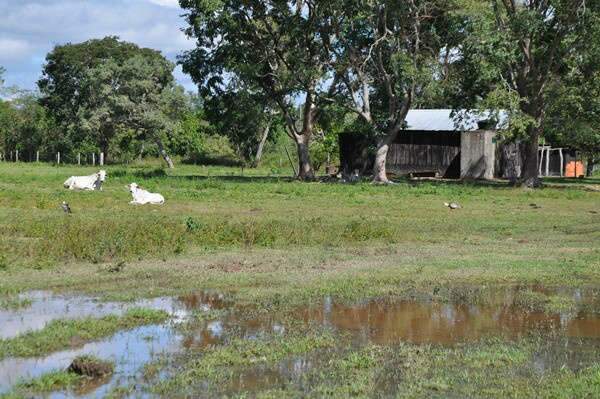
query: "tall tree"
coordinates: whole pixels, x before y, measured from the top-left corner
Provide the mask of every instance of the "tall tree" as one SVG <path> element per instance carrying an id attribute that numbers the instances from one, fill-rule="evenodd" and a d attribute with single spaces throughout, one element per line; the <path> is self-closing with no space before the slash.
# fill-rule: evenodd
<path id="1" fill-rule="evenodd" d="M 401 1 L 375 0 L 357 0 L 342 2 L 335 19 L 335 41 L 330 48 L 334 55 L 338 98 L 342 97 L 341 103 L 371 126 L 376 138 L 376 150 L 373 177 L 374 182 L 387 183 L 386 162 L 388 150 L 404 126 L 407 113 L 432 80 L 436 78 L 436 74 L 443 59 L 440 55 L 443 49 L 450 46 L 450 26 L 448 10 L 452 7 L 452 1 L 432 0 L 405 0 Z"/>
<path id="2" fill-rule="evenodd" d="M 600 163 L 600 3 L 596 2 L 588 5 L 585 15 L 581 16 L 584 29 L 582 33 L 584 45 L 577 50 L 577 56 L 568 58 L 562 70 L 562 77 L 558 79 L 552 79 L 549 85 L 548 108 L 548 116 L 545 121 L 544 128 L 546 136 L 554 144 L 577 149 L 586 158 L 587 164 L 586 174 L 590 176 L 594 169 L 595 164 Z"/>
<path id="3" fill-rule="evenodd" d="M 463 73 L 463 90 L 459 95 L 467 104 L 477 108 L 483 104 L 497 108 L 506 107 L 512 114 L 511 126 L 517 130 L 524 144 L 524 162 L 521 174 L 521 183 L 527 186 L 534 187 L 541 185 L 538 175 L 538 148 L 548 113 L 548 98 L 551 82 L 564 77 L 564 68 L 570 57 L 576 57 L 583 38 L 584 18 L 587 9 L 585 0 L 491 0 L 484 2 L 466 0 L 467 19 L 471 22 L 468 27 L 469 39 L 461 49 L 461 61 L 464 65 Z"/>
<path id="4" fill-rule="evenodd" d="M 42 101 L 69 135 L 73 143 L 94 142 L 108 157 L 111 142 L 120 129 L 130 129 L 137 132 L 138 136 L 155 142 L 169 167 L 173 165 L 163 142 L 168 131 L 173 130 L 173 123 L 178 117 L 176 113 L 182 103 L 183 91 L 176 87 L 172 73 L 174 66 L 157 51 L 119 40 L 114 36 L 79 43 L 56 46 L 47 56 L 42 75 L 38 85 L 43 95 Z"/>
<path id="5" fill-rule="evenodd" d="M 272 131 L 280 122 L 274 110 L 276 105 L 271 103 L 260 90 L 252 90 L 233 79 L 222 92 L 206 99 L 205 106 L 207 119 L 218 133 L 227 137 L 236 150 L 237 154 L 244 163 L 257 167 L 260 162 L 265 145 Z"/>
<path id="6" fill-rule="evenodd" d="M 299 179 L 311 179 L 315 176 L 309 153 L 309 146 L 314 133 L 315 123 L 319 107 L 318 100 L 320 93 L 327 90 L 327 71 L 331 55 L 327 52 L 329 2 L 312 0 L 234 0 L 210 1 L 180 0 L 181 7 L 186 10 L 187 34 L 196 39 L 196 48 L 184 54 L 180 59 L 185 72 L 189 73 L 205 95 L 215 95 L 234 77 L 252 87 L 258 88 L 276 104 L 285 121 L 287 134 L 296 144 L 298 153 Z M 299 104 L 301 109 L 299 118 L 295 110 Z"/>

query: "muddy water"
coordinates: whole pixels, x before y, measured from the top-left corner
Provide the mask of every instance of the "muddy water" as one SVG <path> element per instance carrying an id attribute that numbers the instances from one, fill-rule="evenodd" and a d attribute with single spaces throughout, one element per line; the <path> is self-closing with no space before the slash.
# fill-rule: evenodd
<path id="1" fill-rule="evenodd" d="M 501 336 L 507 338 L 519 338 L 533 331 L 555 332 L 563 336 L 585 338 L 600 338 L 600 316 L 581 312 L 566 312 L 555 314 L 549 314 L 538 311 L 527 312 L 512 305 L 491 306 L 433 303 L 423 303 L 403 301 L 391 304 L 375 302 L 349 306 L 326 300 L 322 308 L 304 309 L 303 316 L 306 322 L 315 323 L 340 331 L 350 333 L 354 339 L 364 343 L 388 344 L 400 342 L 443 344 L 472 341 L 489 336 Z"/>

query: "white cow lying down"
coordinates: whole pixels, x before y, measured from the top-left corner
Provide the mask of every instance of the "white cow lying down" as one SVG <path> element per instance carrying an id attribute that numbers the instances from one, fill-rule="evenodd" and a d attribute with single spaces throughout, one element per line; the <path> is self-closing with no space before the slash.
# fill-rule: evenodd
<path id="1" fill-rule="evenodd" d="M 151 193 L 141 188 L 135 183 L 132 183 L 127 186 L 133 197 L 133 199 L 130 204 L 140 205 L 149 204 L 163 204 L 165 200 L 161 194 L 155 193 Z"/>
<path id="2" fill-rule="evenodd" d="M 106 179 L 106 170 L 101 170 L 94 174 L 87 176 L 72 176 L 64 182 L 64 187 L 73 190 L 102 190 L 102 184 Z"/>

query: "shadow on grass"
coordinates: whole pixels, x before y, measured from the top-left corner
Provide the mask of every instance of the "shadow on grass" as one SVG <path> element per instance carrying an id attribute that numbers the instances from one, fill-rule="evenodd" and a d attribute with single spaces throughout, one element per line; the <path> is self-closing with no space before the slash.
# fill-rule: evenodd
<path id="1" fill-rule="evenodd" d="M 553 177 L 543 178 L 543 182 L 547 184 L 553 184 L 576 185 L 588 184 L 595 185 L 600 185 L 600 177 L 594 176 L 595 177 L 583 178 L 561 177 Z"/>

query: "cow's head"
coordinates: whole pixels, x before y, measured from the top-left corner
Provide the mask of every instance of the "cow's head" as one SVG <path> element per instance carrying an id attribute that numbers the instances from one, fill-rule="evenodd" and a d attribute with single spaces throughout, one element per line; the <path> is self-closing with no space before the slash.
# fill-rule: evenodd
<path id="1" fill-rule="evenodd" d="M 104 182 L 106 179 L 107 174 L 105 170 L 100 170 L 97 174 L 101 182 Z"/>
<path id="2" fill-rule="evenodd" d="M 132 193 L 136 191 L 137 191 L 138 187 L 139 186 L 135 183 L 132 183 L 128 185 L 129 191 Z"/>

